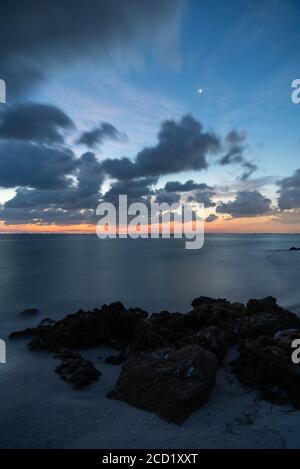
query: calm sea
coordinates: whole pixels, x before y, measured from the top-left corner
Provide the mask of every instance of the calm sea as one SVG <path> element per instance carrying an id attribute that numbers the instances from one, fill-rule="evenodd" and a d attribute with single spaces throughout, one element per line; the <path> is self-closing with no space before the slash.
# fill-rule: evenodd
<path id="1" fill-rule="evenodd" d="M 173 311 L 188 311 L 192 298 L 202 295 L 246 301 L 251 297 L 276 296 L 281 304 L 296 311 L 300 308 L 300 252 L 276 251 L 300 245 L 300 235 L 206 235 L 204 248 L 198 251 L 186 251 L 182 240 L 100 240 L 94 236 L 18 235 L 0 237 L 0 338 L 7 339 L 9 332 L 37 324 L 45 316 L 58 317 L 81 308 L 91 308 L 110 301 L 121 300 L 128 306 L 140 306 L 151 312 L 166 309 Z M 102 347 L 82 351 L 103 373 L 100 381 L 82 392 L 76 392 L 53 372 L 57 363 L 49 353 L 32 353 L 26 346 L 26 340 L 7 341 L 7 363 L 0 366 L 0 448 L 52 448 L 77 447 L 128 448 L 147 447 L 156 448 L 243 447 L 243 442 L 253 441 L 254 434 L 257 447 L 277 447 L 283 420 L 290 439 L 300 422 L 290 414 L 282 414 L 279 407 L 273 411 L 271 420 L 256 422 L 254 431 L 252 425 L 241 425 L 238 435 L 227 431 L 232 422 L 244 418 L 245 409 L 257 406 L 255 396 L 223 390 L 222 385 L 217 386 L 208 405 L 198 411 L 181 427 L 167 424 L 154 415 L 140 411 L 122 402 L 106 399 L 107 392 L 114 388 L 120 369 L 105 363 L 105 357 L 113 352 Z M 21 317 L 18 312 L 29 307 L 38 307 L 43 313 L 37 317 Z M 267 426 L 275 430 L 270 439 L 265 431 Z M 296 432 L 293 445 L 300 446 Z"/>
<path id="2" fill-rule="evenodd" d="M 93 308 L 112 301 L 121 300 L 127 307 L 140 306 L 151 312 L 167 309 L 171 311 L 188 311 L 191 300 L 200 295 L 223 297 L 236 301 L 246 301 L 250 298 L 271 295 L 277 297 L 280 303 L 292 309 L 300 309 L 300 252 L 279 251 L 294 246 L 300 246 L 300 234 L 285 235 L 206 235 L 204 247 L 199 250 L 185 250 L 183 240 L 121 239 L 99 240 L 96 236 L 86 235 L 0 235 L 0 321 L 13 317 L 25 308 L 36 307 L 44 314 L 56 317 L 66 313 L 74 312 L 80 308 Z"/>

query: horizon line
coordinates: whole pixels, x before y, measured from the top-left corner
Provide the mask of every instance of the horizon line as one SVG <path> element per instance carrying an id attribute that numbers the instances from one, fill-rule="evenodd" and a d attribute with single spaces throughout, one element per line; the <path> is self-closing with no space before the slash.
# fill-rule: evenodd
<path id="1" fill-rule="evenodd" d="M 92 235 L 97 236 L 97 233 L 87 231 L 85 232 L 64 231 L 60 232 L 42 231 L 33 231 L 29 232 L 25 231 L 14 231 L 10 232 L 6 231 L 0 231 L 0 236 L 7 235 L 87 235 L 91 236 Z M 210 231 L 203 234 L 210 235 L 210 234 L 219 235 L 224 235 L 222 234 L 231 235 L 247 235 L 251 234 L 256 235 L 256 234 L 277 235 L 275 234 L 283 235 L 281 234 L 290 235 L 296 235 L 300 234 L 300 232 L 284 232 L 286 231 L 281 232 L 277 231 L 278 232 L 272 231 L 268 232 L 260 231 L 255 232 L 251 231 L 247 232 L 246 231 L 240 232 L 230 232 Z M 120 237 L 117 234 L 116 240 Z M 171 233 L 170 237 L 174 237 L 172 233 Z M 119 238 L 121 239 L 128 239 L 126 238 Z M 129 234 L 127 238 L 130 238 Z M 161 239 L 167 239 L 166 237 Z M 146 237 L 142 239 L 147 239 Z M 151 235 L 148 236 L 151 238 Z"/>

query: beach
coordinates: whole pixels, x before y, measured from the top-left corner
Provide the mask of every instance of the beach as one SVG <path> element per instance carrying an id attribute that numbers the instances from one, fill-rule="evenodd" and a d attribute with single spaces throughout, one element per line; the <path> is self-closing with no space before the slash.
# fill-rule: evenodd
<path id="1" fill-rule="evenodd" d="M 150 249 L 147 239 L 132 252 L 131 279 L 119 281 L 125 265 L 124 252 L 117 243 L 109 260 L 107 248 L 99 264 L 95 255 L 88 272 L 84 260 L 89 261 L 87 252 L 102 242 L 89 237 L 61 238 L 56 245 L 63 243 L 65 255 L 73 262 L 73 268 L 53 257 L 52 239 L 35 236 L 30 243 L 30 237 L 24 241 L 14 238 L 8 250 L 7 237 L 4 241 L 6 257 L 1 256 L 2 287 L 6 285 L 5 304 L 2 299 L 1 318 L 1 338 L 7 339 L 7 364 L 1 366 L 1 447 L 14 448 L 225 448 L 299 448 L 297 433 L 300 415 L 289 405 L 278 406 L 263 400 L 256 391 L 243 387 L 232 373 L 229 365 L 236 356 L 236 347 L 230 347 L 223 365 L 218 368 L 215 385 L 207 402 L 180 425 L 166 422 L 153 413 L 138 409 L 120 401 L 107 399 L 106 394 L 114 388 L 122 367 L 105 363 L 105 358 L 117 352 L 106 345 L 78 350 L 84 358 L 90 359 L 102 375 L 99 380 L 81 391 L 76 391 L 53 372 L 58 362 L 51 353 L 30 351 L 27 346 L 28 338 L 10 342 L 7 337 L 13 331 L 35 326 L 46 317 L 58 319 L 92 303 L 95 307 L 111 300 L 110 290 L 103 288 L 108 277 L 111 282 L 114 270 L 116 281 L 112 286 L 115 293 L 114 299 L 123 300 L 127 293 L 126 307 L 140 306 L 152 313 L 168 308 L 172 311 L 188 312 L 191 308 L 191 289 L 199 294 L 207 293 L 222 297 L 231 292 L 230 300 L 247 301 L 251 296 L 260 297 L 268 293 L 277 293 L 280 299 L 279 304 L 298 314 L 299 301 L 296 285 L 299 272 L 298 252 L 276 251 L 297 244 L 300 235 L 234 236 L 234 241 L 227 236 L 208 239 L 208 254 L 215 258 L 214 273 L 207 270 L 207 266 L 212 265 L 212 259 L 206 259 L 203 251 L 204 276 L 199 281 L 207 280 L 206 287 L 189 283 L 191 275 L 203 271 L 200 255 L 193 257 L 178 243 L 175 250 L 171 240 L 154 241 Z M 160 256 L 161 264 L 166 270 L 159 269 L 167 287 L 169 275 L 173 278 L 175 264 L 180 289 L 167 290 L 169 305 L 166 296 L 159 297 L 159 283 L 154 270 L 150 277 L 151 257 L 155 261 L 155 255 Z M 77 278 L 76 263 L 81 269 L 80 279 L 85 279 L 82 289 L 71 292 L 75 279 L 68 279 L 70 291 L 66 290 L 65 268 Z M 99 275 L 99 300 L 91 299 L 85 286 L 96 281 Z M 136 288 L 125 292 L 128 282 L 138 277 L 144 286 L 143 294 Z M 43 308 L 35 318 L 18 314 L 28 306 Z M 56 283 L 64 286 L 55 297 L 51 292 L 56 284 L 47 284 L 52 271 L 56 273 Z M 6 263 L 8 259 L 19 263 L 12 278 Z M 35 271 L 34 251 L 38 253 L 42 246 L 45 258 L 35 260 L 39 270 Z M 32 260 L 29 270 L 25 263 L 28 250 Z M 16 252 L 22 252 L 22 261 L 16 259 Z M 145 283 L 145 276 L 153 278 L 153 283 Z M 259 269 L 260 275 L 250 269 L 255 266 Z M 217 285 L 221 285 L 219 292 L 211 290 Z M 136 302 L 128 303 L 135 293 Z M 262 273 L 269 274 L 262 283 Z M 57 265 L 65 265 L 61 273 Z M 177 257 L 170 256 L 170 252 L 177 252 Z M 36 276 L 37 283 L 32 282 L 32 276 Z M 223 251 L 222 259 L 216 254 Z M 245 276 L 253 282 L 245 282 Z M 225 263 L 231 257 L 234 261 Z M 75 305 L 68 310 L 68 304 Z M 27 289 L 29 278 L 31 287 Z M 252 295 L 255 289 L 259 294 Z M 151 297 L 152 290 L 157 293 Z M 159 301 L 163 306 L 158 309 Z"/>

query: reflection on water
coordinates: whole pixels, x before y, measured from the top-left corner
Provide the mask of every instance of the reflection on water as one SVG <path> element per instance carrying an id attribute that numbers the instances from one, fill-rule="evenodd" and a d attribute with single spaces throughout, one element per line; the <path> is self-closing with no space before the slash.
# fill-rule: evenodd
<path id="1" fill-rule="evenodd" d="M 179 239 L 163 240 L 147 240 L 116 239 L 100 240 L 95 236 L 73 235 L 0 235 L 0 320 L 29 307 L 37 307 L 47 314 L 56 315 L 74 311 L 81 307 L 85 308 L 98 306 L 111 301 L 121 300 L 128 306 L 140 306 L 152 312 L 164 309 L 175 311 L 187 311 L 192 298 L 200 295 L 223 297 L 233 300 L 246 301 L 251 297 L 270 295 L 276 296 L 282 304 L 292 308 L 300 306 L 300 293 L 297 285 L 300 274 L 300 252 L 277 252 L 277 249 L 287 249 L 293 245 L 300 246 L 300 235 L 206 235 L 204 247 L 200 250 L 184 250 L 184 241 Z"/>

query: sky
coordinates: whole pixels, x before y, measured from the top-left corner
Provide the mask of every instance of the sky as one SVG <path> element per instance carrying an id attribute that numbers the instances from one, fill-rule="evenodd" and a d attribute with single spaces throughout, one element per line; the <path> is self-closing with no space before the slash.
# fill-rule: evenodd
<path id="1" fill-rule="evenodd" d="M 163 202 L 193 201 L 204 203 L 206 220 L 205 229 L 212 232 L 300 232 L 300 134 L 299 129 L 300 105 L 292 102 L 292 80 L 300 78 L 299 31 L 300 5 L 297 0 L 229 0 L 225 1 L 187 0 L 91 0 L 86 4 L 77 0 L 27 0 L 23 2 L 12 0 L 0 7 L 3 24 L 0 33 L 0 78 L 6 82 L 6 104 L 0 104 L 0 232 L 54 231 L 59 232 L 93 232 L 97 221 L 95 210 L 100 201 L 116 203 L 119 194 L 128 194 L 128 201 Z"/>

